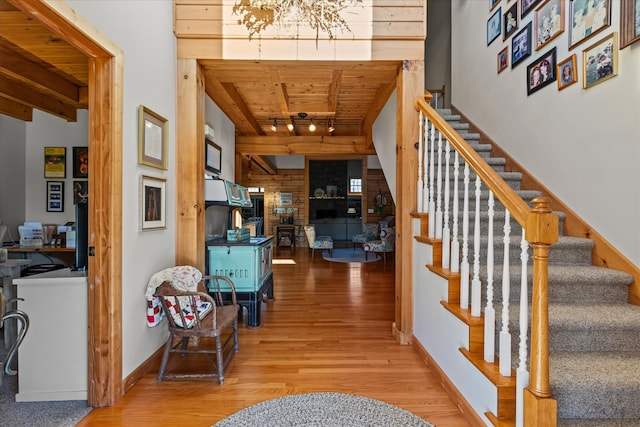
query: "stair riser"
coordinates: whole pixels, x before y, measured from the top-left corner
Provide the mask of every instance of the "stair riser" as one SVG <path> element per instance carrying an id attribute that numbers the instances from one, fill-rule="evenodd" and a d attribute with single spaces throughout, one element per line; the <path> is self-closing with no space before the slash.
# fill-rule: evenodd
<path id="1" fill-rule="evenodd" d="M 616 285 L 608 285 L 604 286 L 585 279 L 583 282 L 572 282 L 570 283 L 549 281 L 548 292 L 548 299 L 550 303 L 559 303 L 592 304 L 598 303 L 605 304 L 622 304 L 626 302 L 628 298 L 628 285 L 624 284 Z M 520 297 L 520 275 L 512 274 L 510 277 L 510 303 L 515 304 L 519 303 Z M 502 273 L 501 266 L 497 266 L 494 271 L 493 279 L 494 289 L 494 302 L 498 301 L 502 301 Z M 482 271 L 480 277 L 483 286 L 482 293 L 483 307 L 486 303 L 486 285 L 487 281 L 486 272 Z M 528 301 L 531 302 L 532 294 L 532 269 L 528 268 Z"/>
<path id="2" fill-rule="evenodd" d="M 638 339 L 638 329 L 632 329 L 598 330 L 586 324 L 583 329 L 575 329 L 569 330 L 562 328 L 550 326 L 549 333 L 549 347 L 550 351 L 593 352 L 610 352 L 614 351 L 623 352 L 640 352 L 640 342 Z"/>
<path id="3" fill-rule="evenodd" d="M 640 389 L 626 388 L 613 389 L 610 387 L 604 386 L 592 389 L 573 389 L 569 386 L 560 386 L 558 387 L 552 387 L 552 392 L 558 403 L 558 417 L 561 418 L 640 418 Z"/>
<path id="4" fill-rule="evenodd" d="M 549 264 L 591 265 L 591 248 L 587 247 L 570 244 L 564 244 L 559 242 L 552 245 L 549 254 Z M 509 248 L 509 263 L 512 265 L 521 265 L 520 252 L 520 242 L 512 239 Z M 486 238 L 481 238 L 480 245 L 479 263 L 482 267 L 487 265 L 487 249 Z M 501 267 L 504 254 L 503 245 L 494 245 L 494 264 Z M 468 261 L 471 266 L 471 274 L 473 274 L 474 252 L 473 241 L 469 239 Z M 528 250 L 530 261 L 532 258 L 532 249 L 531 246 Z M 460 240 L 461 252 L 460 258 L 462 261 L 462 240 Z"/>

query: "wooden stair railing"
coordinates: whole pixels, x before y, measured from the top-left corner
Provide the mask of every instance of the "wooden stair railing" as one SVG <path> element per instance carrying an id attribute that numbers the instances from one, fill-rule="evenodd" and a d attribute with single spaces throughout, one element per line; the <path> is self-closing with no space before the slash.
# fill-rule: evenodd
<path id="1" fill-rule="evenodd" d="M 549 199 L 542 197 L 534 199 L 532 209 L 429 104 L 431 95 L 426 91 L 424 99 L 419 97 L 415 102 L 415 109 L 429 121 L 500 202 L 525 232 L 524 237 L 533 249 L 533 290 L 530 341 L 530 372 L 529 383 L 523 392 L 523 425 L 541 427 L 556 426 L 557 406 L 551 395 L 549 381 L 548 320 L 548 265 L 550 245 L 558 240 L 558 218 L 549 207 Z M 471 316 L 469 310 L 460 309 L 460 274 L 442 266 L 442 240 L 425 236 L 424 232 L 435 223 L 435 219 L 421 213 L 427 204 L 418 196 L 418 213 L 421 220 L 421 236 L 415 239 L 433 245 L 433 263 L 427 268 L 449 281 L 449 301 L 441 304 L 469 326 L 470 349 L 461 349 L 462 353 L 498 388 L 498 414 L 485 414 L 496 425 L 515 425 L 515 403 L 516 385 L 513 377 L 499 375 L 498 358 L 492 363 L 485 362 L 482 351 L 484 336 L 478 322 L 484 323 L 484 316 Z M 417 186 L 427 185 L 419 176 Z M 436 222 L 441 223 L 441 212 Z M 419 173 L 423 166 L 419 160 Z"/>

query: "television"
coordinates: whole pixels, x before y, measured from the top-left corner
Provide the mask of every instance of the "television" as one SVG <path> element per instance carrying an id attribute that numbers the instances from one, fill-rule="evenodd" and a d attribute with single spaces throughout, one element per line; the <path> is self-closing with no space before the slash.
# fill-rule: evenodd
<path id="1" fill-rule="evenodd" d="M 83 271 L 87 269 L 88 265 L 88 198 L 85 198 L 78 201 L 75 210 L 76 221 L 75 219 L 76 235 L 75 262 L 73 268 L 75 270 L 79 270 Z"/>

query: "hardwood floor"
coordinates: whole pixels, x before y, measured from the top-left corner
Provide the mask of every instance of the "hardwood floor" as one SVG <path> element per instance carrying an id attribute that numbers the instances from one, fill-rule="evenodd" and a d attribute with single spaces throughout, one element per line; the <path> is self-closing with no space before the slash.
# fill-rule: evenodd
<path id="1" fill-rule="evenodd" d="M 394 274 L 393 259 L 365 264 L 329 263 L 317 252 L 312 260 L 308 248 L 297 248 L 293 257 L 290 248 L 275 249 L 274 260 L 275 300 L 262 305 L 262 328 L 248 329 L 242 324 L 239 333 L 240 350 L 233 357 L 225 373 L 225 382 L 222 386 L 210 379 L 156 381 L 157 370 L 148 373 L 113 407 L 94 409 L 78 426 L 171 425 L 207 426 L 245 407 L 266 400 L 290 394 L 327 391 L 356 394 L 384 401 L 406 409 L 440 427 L 470 426 L 434 375 L 411 346 L 400 346 L 391 335 L 394 312 Z M 202 361 L 189 363 L 185 369 L 207 368 Z"/>

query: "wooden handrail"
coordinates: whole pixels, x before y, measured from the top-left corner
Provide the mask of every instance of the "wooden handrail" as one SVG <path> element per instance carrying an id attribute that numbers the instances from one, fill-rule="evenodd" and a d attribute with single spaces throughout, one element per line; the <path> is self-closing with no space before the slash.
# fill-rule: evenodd
<path id="1" fill-rule="evenodd" d="M 550 200 L 545 197 L 538 197 L 532 201 L 534 208 L 530 207 L 484 160 L 429 104 L 430 93 L 425 90 L 425 97 L 416 99 L 415 108 L 423 113 L 438 129 L 481 180 L 493 193 L 525 231 L 525 238 L 533 247 L 533 289 L 531 325 L 530 372 L 530 383 L 524 394 L 524 415 L 525 425 L 539 427 L 551 427 L 557 424 L 557 404 L 551 395 L 549 377 L 548 314 L 548 266 L 550 245 L 558 240 L 558 217 L 549 207 Z"/>
<path id="2" fill-rule="evenodd" d="M 478 153 L 463 139 L 458 134 L 423 98 L 417 98 L 415 102 L 415 106 L 418 111 L 422 110 L 425 115 L 433 122 L 441 133 L 451 144 L 465 160 L 473 170 L 481 179 L 494 193 L 494 194 L 511 214 L 514 219 L 524 228 L 526 224 L 526 219 L 530 209 L 529 207 L 508 184 L 507 185 L 497 172 L 490 168 L 486 167 L 486 163 Z"/>

